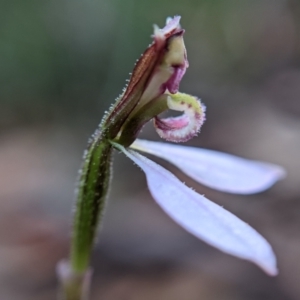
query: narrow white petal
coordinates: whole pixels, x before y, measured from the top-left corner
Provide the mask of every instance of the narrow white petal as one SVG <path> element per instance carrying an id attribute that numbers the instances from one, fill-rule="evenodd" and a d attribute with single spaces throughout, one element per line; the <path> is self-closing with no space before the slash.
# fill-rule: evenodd
<path id="1" fill-rule="evenodd" d="M 137 140 L 130 147 L 160 157 L 172 163 L 196 181 L 211 188 L 226 192 L 244 194 L 248 194 L 260 192 L 267 189 L 277 181 L 285 176 L 285 171 L 279 166 L 273 164 L 262 162 L 249 160 L 232 155 L 216 151 L 199 148 L 182 146 L 178 145 L 142 140 Z"/>
<path id="2" fill-rule="evenodd" d="M 211 245 L 227 253 L 253 262 L 259 266 L 270 275 L 277 275 L 276 263 L 276 259 L 268 242 L 251 227 L 223 208 L 207 199 L 203 196 L 198 194 L 178 180 L 174 175 L 154 162 L 134 151 L 125 149 L 119 145 L 114 145 L 117 147 L 138 165 L 145 173 L 147 178 L 148 186 L 153 197 L 166 213 L 185 229 L 199 238 Z"/>

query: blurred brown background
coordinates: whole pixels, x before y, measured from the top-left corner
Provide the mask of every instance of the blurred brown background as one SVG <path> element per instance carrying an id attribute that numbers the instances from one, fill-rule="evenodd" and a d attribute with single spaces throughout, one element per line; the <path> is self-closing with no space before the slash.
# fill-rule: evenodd
<path id="1" fill-rule="evenodd" d="M 288 170 L 287 178 L 265 193 L 251 196 L 239 196 L 216 192 L 193 182 L 167 163 L 157 160 L 171 170 L 190 186 L 223 206 L 253 226 L 269 240 L 278 256 L 279 276 L 270 278 L 252 264 L 226 255 L 210 247 L 188 234 L 167 217 L 150 198 L 142 172 L 121 154 L 115 154 L 114 179 L 102 231 L 93 258 L 94 271 L 93 299 L 114 300 L 182 300 L 229 300 L 271 299 L 298 300 L 300 296 L 300 155 L 300 2 L 296 0 L 187 0 L 183 1 L 165 0 L 140 1 L 136 0 L 59 0 L 38 1 L 4 0 L 0 2 L 0 248 L 0 299 L 55 299 L 57 284 L 55 274 L 56 261 L 67 256 L 74 185 L 83 150 L 89 136 L 99 123 L 103 113 L 120 93 L 136 60 L 150 42 L 153 22 L 162 27 L 167 16 L 181 15 L 190 66 L 181 85 L 181 91 L 200 96 L 207 107 L 207 120 L 199 137 L 187 144 L 225 151 L 242 156 L 280 164 Z M 158 138 L 150 124 L 144 128 L 141 137 L 154 140 Z"/>

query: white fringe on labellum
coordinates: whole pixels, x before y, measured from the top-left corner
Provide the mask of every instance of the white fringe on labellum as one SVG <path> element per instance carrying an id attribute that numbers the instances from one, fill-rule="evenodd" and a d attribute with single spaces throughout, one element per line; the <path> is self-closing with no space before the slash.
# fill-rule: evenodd
<path id="1" fill-rule="evenodd" d="M 118 144 L 118 148 L 132 160 L 145 172 L 149 189 L 154 199 L 169 216 L 189 232 L 211 245 L 229 254 L 251 261 L 261 267 L 264 271 L 270 275 L 277 275 L 276 263 L 276 259 L 271 247 L 263 237 L 251 227 L 231 213 L 189 188 L 177 179 L 173 174 L 149 159 L 131 150 L 127 150 Z"/>
<path id="2" fill-rule="evenodd" d="M 198 148 L 137 139 L 130 147 L 156 156 L 165 159 L 176 166 L 185 173 L 198 182 L 211 188 L 225 192 L 241 194 L 248 194 L 257 193 L 266 190 L 277 181 L 285 176 L 285 172 L 283 168 L 273 164 L 245 159 L 232 155 L 216 151 Z"/>
<path id="3" fill-rule="evenodd" d="M 193 96 L 181 93 L 177 93 L 176 95 L 170 95 L 168 98 L 168 105 L 169 109 L 184 112 L 181 116 L 165 118 L 163 119 L 156 117 L 153 120 L 154 126 L 156 131 L 160 137 L 168 141 L 175 142 L 185 142 L 189 140 L 198 134 L 205 120 L 205 107 L 200 100 Z"/>

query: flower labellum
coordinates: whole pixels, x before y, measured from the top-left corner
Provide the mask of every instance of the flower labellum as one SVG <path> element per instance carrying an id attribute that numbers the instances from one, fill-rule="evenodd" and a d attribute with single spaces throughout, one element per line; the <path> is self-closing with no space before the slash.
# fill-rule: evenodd
<path id="1" fill-rule="evenodd" d="M 205 119 L 205 106 L 195 97 L 186 94 L 180 93 L 175 93 L 177 94 L 168 96 L 167 101 L 168 108 L 172 110 L 181 111 L 185 113 L 178 117 L 172 117 L 165 119 L 160 119 L 157 115 L 154 119 L 154 125 L 159 136 L 164 139 L 168 141 L 175 142 L 184 142 L 190 139 L 198 133 Z"/>

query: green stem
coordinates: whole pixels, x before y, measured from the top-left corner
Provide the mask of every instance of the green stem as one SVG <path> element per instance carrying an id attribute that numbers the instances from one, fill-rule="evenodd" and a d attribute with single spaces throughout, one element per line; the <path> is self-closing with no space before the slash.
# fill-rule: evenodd
<path id="1" fill-rule="evenodd" d="M 85 152 L 83 161 L 83 165 L 80 176 L 77 197 L 76 209 L 74 217 L 73 233 L 71 246 L 70 265 L 74 273 L 82 274 L 88 269 L 92 249 L 97 231 L 98 225 L 102 216 L 108 192 L 111 175 L 111 161 L 112 147 L 108 140 L 102 137 L 101 133 L 97 133 L 94 137 L 88 148 Z"/>
<path id="2" fill-rule="evenodd" d="M 88 300 L 89 296 L 91 277 L 92 273 L 91 270 L 87 270 L 87 271 L 81 274 L 75 274 L 67 261 L 61 261 L 57 267 L 57 272 L 61 285 L 61 290 L 59 294 L 59 299 L 64 300 Z"/>

